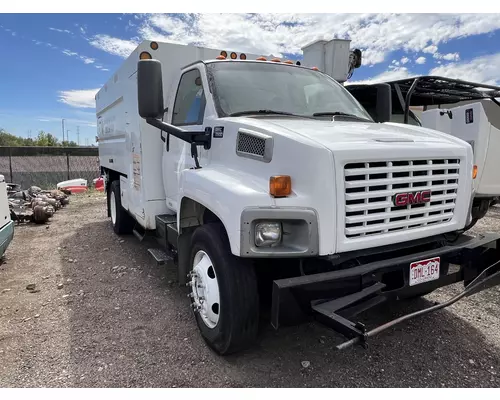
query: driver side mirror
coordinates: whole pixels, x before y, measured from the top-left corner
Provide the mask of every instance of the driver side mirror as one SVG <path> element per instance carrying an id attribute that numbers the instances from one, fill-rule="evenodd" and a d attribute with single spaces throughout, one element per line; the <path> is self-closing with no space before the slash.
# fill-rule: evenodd
<path id="1" fill-rule="evenodd" d="M 138 61 L 137 78 L 138 108 L 139 114 L 142 118 L 149 119 L 156 119 L 164 115 L 162 72 L 161 62 L 157 60 L 147 59 Z"/>

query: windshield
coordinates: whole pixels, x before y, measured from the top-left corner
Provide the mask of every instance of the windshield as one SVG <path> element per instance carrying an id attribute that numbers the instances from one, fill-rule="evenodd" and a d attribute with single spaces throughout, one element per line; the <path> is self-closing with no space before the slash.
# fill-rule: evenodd
<path id="1" fill-rule="evenodd" d="M 269 110 L 309 117 L 322 113 L 329 114 L 346 114 L 372 121 L 371 117 L 345 88 L 335 81 L 322 73 L 307 69 L 278 64 L 255 62 L 244 62 L 232 61 L 211 63 L 207 65 L 207 69 L 213 89 L 214 100 L 220 117 L 251 111 Z"/>

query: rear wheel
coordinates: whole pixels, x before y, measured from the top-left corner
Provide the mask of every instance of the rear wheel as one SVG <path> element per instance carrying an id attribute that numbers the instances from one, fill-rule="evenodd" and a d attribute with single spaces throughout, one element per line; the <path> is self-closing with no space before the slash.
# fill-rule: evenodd
<path id="1" fill-rule="evenodd" d="M 108 198 L 110 213 L 111 221 L 113 229 L 116 234 L 127 234 L 131 232 L 134 226 L 134 220 L 122 206 L 121 202 L 120 185 L 118 180 L 116 180 L 111 183 L 110 188 L 108 192 Z"/>
<path id="2" fill-rule="evenodd" d="M 200 331 L 202 336 L 209 346 L 221 355 L 233 353 L 243 350 L 251 346 L 257 337 L 259 316 L 259 299 L 256 275 L 252 264 L 231 254 L 229 243 L 225 230 L 220 223 L 210 223 L 197 228 L 192 237 L 190 282 L 191 290 L 191 305 Z"/>

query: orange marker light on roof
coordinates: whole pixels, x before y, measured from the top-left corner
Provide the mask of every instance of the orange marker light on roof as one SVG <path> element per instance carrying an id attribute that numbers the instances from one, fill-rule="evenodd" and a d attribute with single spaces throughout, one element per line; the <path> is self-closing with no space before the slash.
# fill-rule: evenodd
<path id="1" fill-rule="evenodd" d="M 317 71 L 318 71 L 320 70 L 316 67 L 312 67 L 311 69 Z"/>
<path id="2" fill-rule="evenodd" d="M 262 61 L 266 61 L 268 60 L 264 57 L 259 57 L 255 60 Z"/>
<path id="3" fill-rule="evenodd" d="M 242 60 L 246 60 L 247 56 L 246 58 L 246 54 L 242 53 L 240 55 L 240 59 Z"/>
<path id="4" fill-rule="evenodd" d="M 270 60 L 273 62 L 280 62 L 282 61 L 278 58 L 274 58 Z"/>
<path id="5" fill-rule="evenodd" d="M 157 50 L 158 48 L 159 47 L 157 42 L 151 42 L 150 46 L 152 50 Z"/>
<path id="6" fill-rule="evenodd" d="M 270 186 L 269 190 L 271 196 L 276 197 L 285 197 L 290 195 L 292 190 L 291 181 L 290 176 L 284 175 L 280 175 L 278 176 L 271 176 L 269 181 Z"/>
<path id="7" fill-rule="evenodd" d="M 478 171 L 478 169 L 477 165 L 474 165 L 473 168 L 472 178 L 475 179 L 476 179 Z"/>
<path id="8" fill-rule="evenodd" d="M 289 64 L 293 64 L 293 61 L 289 60 L 285 61 L 284 62 L 284 63 Z"/>
<path id="9" fill-rule="evenodd" d="M 225 51 L 221 51 L 220 55 L 224 57 L 225 58 L 227 58 L 227 52 Z"/>
<path id="10" fill-rule="evenodd" d="M 232 60 L 233 58 L 233 60 L 236 59 L 237 59 L 237 54 L 234 52 L 232 52 L 230 56 Z"/>
<path id="11" fill-rule="evenodd" d="M 218 60 L 224 60 L 227 58 L 222 55 L 220 55 L 215 58 Z"/>
<path id="12" fill-rule="evenodd" d="M 152 58 L 151 54 L 145 51 L 140 53 L 140 58 L 141 60 L 148 59 L 152 59 Z"/>

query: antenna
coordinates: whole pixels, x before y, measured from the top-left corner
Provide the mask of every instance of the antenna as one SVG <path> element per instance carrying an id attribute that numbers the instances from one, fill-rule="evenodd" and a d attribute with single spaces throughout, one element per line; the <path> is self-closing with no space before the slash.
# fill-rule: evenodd
<path id="1" fill-rule="evenodd" d="M 62 136 L 63 136 L 62 138 L 62 142 L 64 142 L 64 139 L 65 135 L 64 137 L 65 132 L 64 127 L 64 123 L 65 119 L 62 119 Z"/>

